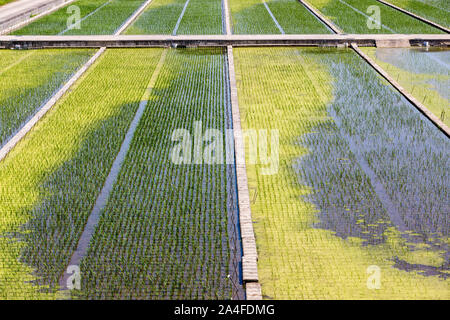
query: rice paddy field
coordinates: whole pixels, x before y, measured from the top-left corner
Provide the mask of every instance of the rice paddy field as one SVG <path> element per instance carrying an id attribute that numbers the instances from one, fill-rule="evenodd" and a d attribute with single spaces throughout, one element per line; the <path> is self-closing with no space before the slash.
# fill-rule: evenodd
<path id="1" fill-rule="evenodd" d="M 395 33 L 400 34 L 415 33 L 419 34 L 426 33 L 441 33 L 442 31 L 420 21 L 381 3 L 375 0 L 307 0 L 307 2 L 316 8 L 345 33 L 359 33 L 370 34 L 375 33 L 384 34 Z M 371 6 L 376 6 L 379 10 L 380 16 L 380 20 L 375 20 L 375 18 L 370 18 L 374 13 L 368 9 Z M 379 28 L 369 27 L 368 20 L 372 19 L 372 22 L 379 21 Z"/>
<path id="2" fill-rule="evenodd" d="M 139 18 L 126 30 L 125 34 L 178 34 L 182 35 L 187 34 L 223 34 L 222 11 L 222 0 L 155 0 Z"/>
<path id="3" fill-rule="evenodd" d="M 448 126 L 450 125 L 450 64 L 450 55 L 448 50 L 399 49 L 387 48 L 363 48 L 363 50 L 396 79 L 405 88 L 410 92 L 442 121 Z"/>
<path id="4" fill-rule="evenodd" d="M 4 5 L 11 2 L 16 1 L 14 0 L 0 0 L 0 6 Z"/>
<path id="5" fill-rule="evenodd" d="M 447 171 L 449 158 L 449 140 L 432 126 L 397 93 L 384 82 L 350 50 L 277 48 L 269 49 L 240 48 L 235 50 L 239 96 L 244 128 L 278 128 L 280 132 L 280 173 L 269 177 L 261 174 L 262 165 L 248 165 L 249 189 L 257 193 L 252 208 L 259 255 L 258 265 L 264 299 L 347 299 L 448 298 L 448 230 L 448 202 L 436 199 L 448 199 L 449 176 Z M 366 286 L 366 268 L 371 265 L 379 265 L 383 278 L 383 290 L 370 291 Z"/>
<path id="6" fill-rule="evenodd" d="M 27 51 L 16 52 L 12 51 L 0 51 L 1 60 L 0 65 L 0 81 L 2 85 L 0 88 L 0 145 L 3 145 L 49 98 L 69 79 L 71 75 L 87 61 L 93 53 L 93 50 L 85 49 L 74 50 L 55 50 Z M 20 77 L 16 76 L 20 73 Z"/>
<path id="7" fill-rule="evenodd" d="M 447 129 L 450 124 L 450 51 L 445 47 L 392 48 L 388 47 L 252 46 L 178 46 L 135 48 L 67 48 L 16 50 L 0 49 L 0 300 L 16 299 L 129 300 L 240 300 L 254 297 L 248 282 L 261 287 L 261 300 L 364 299 L 450 299 L 450 142 Z M 113 35 L 121 31 L 123 35 L 197 35 L 248 35 L 252 40 L 263 34 L 295 34 L 330 35 L 334 32 L 297 0 L 153 0 L 143 8 L 144 0 L 78 0 L 13 31 L 11 35 Z M 374 0 L 306 0 L 345 33 L 442 34 L 440 30 Z M 438 0 L 388 1 L 446 26 L 448 3 Z M 441 121 L 431 121 L 357 53 L 360 49 Z M 381 29 L 368 28 L 368 7 L 375 5 L 381 9 Z M 254 238 L 258 279 L 248 279 L 249 248 Z M 69 5 L 80 8 L 80 28 L 68 27 Z M 56 103 L 35 123 L 31 122 L 53 99 Z M 61 97 L 56 93 L 71 84 Z M 135 19 L 128 19 L 142 7 Z"/>
<path id="8" fill-rule="evenodd" d="M 450 11 L 450 3 L 445 0 L 389 0 L 388 2 L 399 7 L 421 16 L 448 28 L 450 27 L 450 19 L 449 15 Z"/>
<path id="9" fill-rule="evenodd" d="M 103 35 L 112 34 L 121 27 L 128 17 L 132 15 L 135 10 L 146 1 L 143 0 L 78 0 L 64 7 L 29 24 L 11 33 L 15 35 L 97 35 L 95 34 Z M 70 10 L 71 6 L 75 6 L 79 9 L 80 15 L 79 26 L 71 24 L 68 19 L 75 11 Z"/>

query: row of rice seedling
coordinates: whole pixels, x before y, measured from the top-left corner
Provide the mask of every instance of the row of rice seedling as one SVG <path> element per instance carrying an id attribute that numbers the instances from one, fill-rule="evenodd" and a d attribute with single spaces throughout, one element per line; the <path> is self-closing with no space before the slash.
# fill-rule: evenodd
<path id="1" fill-rule="evenodd" d="M 378 33 L 382 34 L 393 33 L 401 33 L 405 34 L 414 33 L 422 34 L 433 33 L 442 33 L 442 31 L 379 2 L 375 0 L 306 0 L 319 10 L 331 21 L 337 26 L 347 33 L 360 33 L 367 34 Z"/>
<path id="2" fill-rule="evenodd" d="M 14 0 L 0 0 L 0 6 L 4 5 L 13 1 L 16 1 Z"/>
<path id="3" fill-rule="evenodd" d="M 229 4 L 231 17 L 231 26 L 233 34 L 279 34 L 280 31 L 261 0 L 230 0 Z"/>
<path id="4" fill-rule="evenodd" d="M 226 0 L 190 0 L 176 34 L 223 34 L 222 13 L 222 1 Z"/>
<path id="5" fill-rule="evenodd" d="M 7 142 L 10 137 L 18 131 L 23 124 L 70 78 L 72 74 L 88 60 L 94 51 L 83 49 L 63 49 L 61 50 L 19 51 L 5 50 L 0 50 L 0 83 L 2 84 L 0 88 L 0 146 Z"/>
<path id="6" fill-rule="evenodd" d="M 11 34 L 20 35 L 95 35 L 112 34 L 121 27 L 128 17 L 132 15 L 145 0 L 79 0 L 69 5 L 39 19 L 16 31 Z M 79 23 L 77 24 L 75 19 L 77 11 L 72 9 L 75 5 L 79 10 Z"/>
<path id="7" fill-rule="evenodd" d="M 328 28 L 312 15 L 305 7 L 295 0 L 246 0 L 242 1 L 234 0 L 230 1 L 232 24 L 232 32 L 235 34 L 273 34 L 286 33 L 291 34 L 314 33 L 329 33 Z"/>
<path id="8" fill-rule="evenodd" d="M 223 34 L 222 11 L 222 0 L 155 0 L 125 32 L 127 34 L 219 34 Z"/>
<path id="9" fill-rule="evenodd" d="M 186 0 L 153 0 L 146 10 L 143 12 L 133 24 L 125 30 L 124 34 L 170 34 L 172 33 L 183 10 Z"/>
<path id="10" fill-rule="evenodd" d="M 450 28 L 450 2 L 446 0 L 389 0 L 385 1 L 388 2 L 399 7 L 407 10 L 420 16 L 430 20 L 448 28 Z"/>
<path id="11" fill-rule="evenodd" d="M 217 141 L 225 139 L 225 129 L 232 126 L 224 49 L 210 49 L 192 50 L 170 50 L 151 93 L 149 103 L 134 136 L 131 146 L 108 202 L 102 213 L 86 257 L 81 264 L 81 297 L 92 299 L 116 299 L 120 298 L 147 299 L 227 299 L 233 297 L 243 298 L 238 273 L 240 254 L 236 224 L 235 174 L 234 165 L 222 163 L 207 164 L 202 161 L 207 141 L 200 142 L 200 151 L 194 146 L 191 152 L 183 150 L 183 156 L 187 162 L 178 165 L 172 161 L 173 147 L 181 141 L 174 142 L 172 137 L 176 129 L 186 130 L 191 137 L 189 149 L 196 138 L 201 140 L 205 129 L 218 129 Z M 201 122 L 201 130 L 195 134 L 196 121 Z M 217 157 L 223 156 L 220 150 L 215 149 Z M 198 155 L 202 159 L 196 163 Z"/>
<path id="12" fill-rule="evenodd" d="M 247 171 L 253 202 L 251 206 L 259 257 L 258 267 L 263 297 L 279 299 L 341 299 L 346 298 L 369 299 L 392 298 L 448 298 L 448 249 L 445 244 L 448 239 L 448 174 L 449 140 L 350 50 L 283 48 L 239 48 L 234 50 L 241 116 L 243 129 L 279 129 L 279 173 L 271 176 L 263 175 L 264 165 L 253 165 L 247 160 Z M 377 290 L 370 286 L 370 266 L 375 266 L 381 271 L 381 288 Z"/>
<path id="13" fill-rule="evenodd" d="M 54 298 L 59 278 L 63 273 L 76 246 L 97 197 L 125 135 L 161 53 L 161 49 L 107 50 L 77 84 L 75 88 L 62 99 L 11 152 L 0 164 L 0 238 L 0 298 Z"/>
<path id="14" fill-rule="evenodd" d="M 297 0 L 267 0 L 266 2 L 268 6 L 285 32 L 288 34 L 305 34 L 309 33 L 314 34 L 319 34 L 330 33 L 327 27 L 323 24 Z"/>
<path id="15" fill-rule="evenodd" d="M 422 103 L 448 126 L 450 126 L 450 51 L 446 50 L 434 49 L 374 48 L 363 48 L 361 49 L 373 59 L 411 94 Z"/>

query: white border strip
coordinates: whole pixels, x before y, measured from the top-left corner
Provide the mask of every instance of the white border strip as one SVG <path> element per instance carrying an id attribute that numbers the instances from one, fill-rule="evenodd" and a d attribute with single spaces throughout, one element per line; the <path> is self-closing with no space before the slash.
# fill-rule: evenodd
<path id="1" fill-rule="evenodd" d="M 228 1 L 230 0 L 223 0 L 225 17 L 226 35 L 230 35 L 232 34 L 231 29 L 231 23 L 230 16 L 229 5 Z"/>

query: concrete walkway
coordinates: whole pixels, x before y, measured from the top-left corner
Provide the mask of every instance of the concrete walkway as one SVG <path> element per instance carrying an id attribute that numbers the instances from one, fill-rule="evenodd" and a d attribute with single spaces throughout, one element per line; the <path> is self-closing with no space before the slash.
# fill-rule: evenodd
<path id="1" fill-rule="evenodd" d="M 294 45 L 299 46 L 350 46 L 351 42 L 361 46 L 374 46 L 378 43 L 389 43 L 391 47 L 414 46 L 423 46 L 426 41 L 431 46 L 450 47 L 450 34 L 412 34 L 408 35 L 402 34 L 327 34 L 301 35 L 182 35 L 178 36 L 166 35 L 113 35 L 91 36 L 0 36 L 0 48 L 41 48 L 58 47 L 62 48 L 71 47 L 166 47 L 174 45 L 181 46 L 252 46 Z"/>

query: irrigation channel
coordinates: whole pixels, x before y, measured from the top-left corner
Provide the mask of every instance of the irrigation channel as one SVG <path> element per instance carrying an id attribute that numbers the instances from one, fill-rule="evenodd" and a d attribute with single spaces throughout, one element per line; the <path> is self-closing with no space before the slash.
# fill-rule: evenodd
<path id="1" fill-rule="evenodd" d="M 92 27 L 88 34 L 105 34 L 104 38 L 67 37 L 87 31 L 64 27 L 62 18 L 46 30 L 39 19 L 13 32 L 17 35 L 50 34 L 62 37 L 13 36 L 0 37 L 0 43 L 30 44 L 38 42 L 96 41 L 98 49 L 65 49 L 72 61 L 67 65 L 48 67 L 47 76 L 61 75 L 49 83 L 40 83 L 29 109 L 16 115 L 11 101 L 11 122 L 1 127 L 0 176 L 2 183 L 0 213 L 8 217 L 0 227 L 0 244 L 5 272 L 0 273 L 1 296 L 16 298 L 169 299 L 353 298 L 444 297 L 449 268 L 448 221 L 442 214 L 450 208 L 440 200 L 448 197 L 448 175 L 440 169 L 447 167 L 449 133 L 444 110 L 427 109 L 427 96 L 421 99 L 382 68 L 371 52 L 358 48 L 357 41 L 378 45 L 384 41 L 416 43 L 448 41 L 448 35 L 411 36 L 401 35 L 345 35 L 339 27 L 306 1 L 248 1 L 249 6 L 226 0 L 209 2 L 211 15 L 204 24 L 197 21 L 201 0 L 179 0 L 166 7 L 163 0 L 130 1 L 125 11 L 115 0 L 95 1 L 83 14 L 82 23 Z M 203 149 L 190 150 L 194 163 L 190 162 L 183 148 L 182 163 L 174 163 L 169 139 L 177 129 L 192 135 L 212 127 L 222 133 L 214 138 L 236 158 L 231 162 L 202 163 Z M 280 174 L 264 177 L 261 168 L 248 162 L 243 131 L 274 127 L 281 130 Z M 378 295 L 369 295 L 361 287 L 359 266 L 377 262 L 383 270 L 388 290 Z M 0 66 L 0 77 L 29 62 L 45 64 L 55 57 L 48 51 L 13 51 Z M 262 41 L 279 41 L 291 46 L 312 39 L 289 34 L 317 30 L 316 45 L 323 41 L 350 48 L 239 48 Z M 107 49 L 105 43 L 130 41 L 128 34 L 167 34 L 164 39 L 140 37 L 131 41 L 147 41 L 146 47 L 159 47 L 150 41 L 168 41 L 163 48 Z M 221 42 L 213 48 L 173 48 L 184 37 L 185 41 Z M 305 17 L 307 27 L 288 23 L 281 13 L 289 7 L 299 9 L 292 14 Z M 330 251 L 341 252 L 338 278 L 323 267 L 331 264 Z M 104 17 L 109 10 L 118 10 L 106 27 L 96 28 L 93 17 Z M 337 1 L 359 15 L 368 17 L 349 1 Z M 72 276 L 74 266 L 81 270 L 80 288 Z M 232 36 L 250 31 L 275 35 Z M 158 15 L 167 17 L 157 24 L 148 23 Z M 433 55 L 434 62 L 442 66 L 448 63 Z M 324 278 L 330 286 L 318 285 Z M 225 130 L 233 130 L 231 141 Z M 55 18 L 65 16 L 55 11 Z M 388 24 L 383 28 L 395 32 Z"/>

